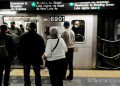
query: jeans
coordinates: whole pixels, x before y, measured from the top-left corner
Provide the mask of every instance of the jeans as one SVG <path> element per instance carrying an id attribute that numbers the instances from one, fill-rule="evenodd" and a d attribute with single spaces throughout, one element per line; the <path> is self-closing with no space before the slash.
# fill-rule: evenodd
<path id="1" fill-rule="evenodd" d="M 30 68 L 31 64 L 23 64 L 24 70 L 24 86 L 31 86 L 30 77 Z M 33 69 L 35 73 L 35 82 L 36 86 L 42 86 L 41 81 L 40 69 L 40 65 L 33 65 Z"/>
<path id="2" fill-rule="evenodd" d="M 10 72 L 10 70 L 12 59 L 9 55 L 9 57 L 3 58 L 0 59 L 0 86 L 2 86 L 2 83 L 3 71 L 5 68 L 4 80 L 4 84 L 3 82 L 4 86 L 8 86 L 9 82 Z"/>

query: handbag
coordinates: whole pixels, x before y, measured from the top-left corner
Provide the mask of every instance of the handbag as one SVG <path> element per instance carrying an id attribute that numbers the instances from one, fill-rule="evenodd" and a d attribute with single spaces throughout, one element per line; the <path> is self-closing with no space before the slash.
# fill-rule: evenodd
<path id="1" fill-rule="evenodd" d="M 59 37 L 55 46 L 51 52 L 53 52 L 57 46 L 59 42 Z M 48 62 L 46 58 L 45 65 L 47 68 L 48 66 Z"/>

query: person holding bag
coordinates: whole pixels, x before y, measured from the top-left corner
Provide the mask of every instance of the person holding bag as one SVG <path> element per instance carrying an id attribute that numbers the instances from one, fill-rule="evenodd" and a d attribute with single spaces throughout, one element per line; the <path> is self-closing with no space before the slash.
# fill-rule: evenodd
<path id="1" fill-rule="evenodd" d="M 50 28 L 50 35 L 52 39 L 49 39 L 47 42 L 46 49 L 44 55 L 44 60 L 46 60 L 46 65 L 48 68 L 50 76 L 50 78 L 52 86 L 63 86 L 62 74 L 62 70 L 66 60 L 65 61 L 66 56 L 65 58 L 65 54 L 67 51 L 67 47 L 63 39 L 62 38 L 58 38 L 58 31 L 56 27 L 52 27 L 54 28 Z"/>

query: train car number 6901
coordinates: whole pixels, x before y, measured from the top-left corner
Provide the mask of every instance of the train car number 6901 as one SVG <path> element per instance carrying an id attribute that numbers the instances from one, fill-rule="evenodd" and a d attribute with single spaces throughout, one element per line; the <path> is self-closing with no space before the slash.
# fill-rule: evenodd
<path id="1" fill-rule="evenodd" d="M 65 16 L 50 16 L 50 21 L 53 22 L 64 22 L 65 20 Z"/>

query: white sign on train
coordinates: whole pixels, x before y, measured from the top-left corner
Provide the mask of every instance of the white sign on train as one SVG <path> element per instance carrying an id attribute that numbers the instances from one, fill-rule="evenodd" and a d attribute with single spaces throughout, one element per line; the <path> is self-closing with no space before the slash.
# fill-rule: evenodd
<path id="1" fill-rule="evenodd" d="M 65 20 L 65 16 L 50 16 L 50 21 L 53 22 L 64 22 Z"/>

